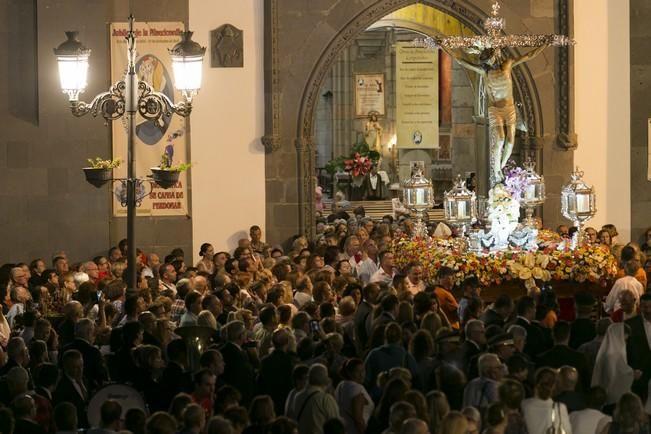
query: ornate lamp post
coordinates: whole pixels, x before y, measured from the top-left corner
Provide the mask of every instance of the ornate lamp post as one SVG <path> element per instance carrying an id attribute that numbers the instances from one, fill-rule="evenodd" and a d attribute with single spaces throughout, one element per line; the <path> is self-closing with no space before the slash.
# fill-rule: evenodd
<path id="1" fill-rule="evenodd" d="M 444 193 L 444 208 L 446 221 L 452 225 L 459 228 L 461 236 L 465 236 L 466 225 L 476 219 L 477 215 L 477 206 L 475 193 L 467 189 L 464 181 L 459 174 L 451 190 Z"/>
<path id="2" fill-rule="evenodd" d="M 427 237 L 427 229 L 425 224 L 422 220 L 424 212 L 432 208 L 434 204 L 432 182 L 426 178 L 422 174 L 419 170 L 409 179 L 403 183 L 403 202 L 406 208 L 411 210 L 415 213 L 417 221 L 414 230 L 413 238 L 420 237 L 422 238 Z"/>
<path id="3" fill-rule="evenodd" d="M 132 14 L 129 18 L 129 31 L 126 37 L 128 54 L 128 62 L 125 78 L 111 86 L 108 91 L 98 94 L 89 104 L 79 100 L 79 94 L 85 90 L 87 83 L 88 60 L 91 50 L 85 47 L 79 40 L 76 32 L 66 32 L 67 40 L 54 50 L 58 62 L 61 87 L 63 92 L 68 95 L 71 110 L 74 116 L 80 117 L 89 113 L 96 117 L 99 113 L 106 121 L 112 121 L 127 115 L 127 178 L 118 180 L 125 183 L 127 187 L 127 230 L 128 250 L 127 286 L 131 290 L 137 289 L 136 266 L 135 225 L 136 206 L 144 196 L 136 197 L 136 191 L 142 186 L 144 179 L 135 177 L 135 122 L 137 114 L 148 120 L 156 120 L 164 116 L 171 116 L 173 112 L 184 117 L 188 117 L 192 109 L 192 97 L 200 90 L 203 57 L 205 49 L 191 39 L 192 32 L 183 32 L 182 40 L 169 50 L 172 60 L 176 88 L 182 93 L 184 100 L 175 104 L 165 94 L 154 91 L 148 83 L 138 80 L 135 67 L 136 61 L 136 36 L 133 28 L 134 20 Z"/>
<path id="4" fill-rule="evenodd" d="M 526 226 L 536 229 L 538 229 L 538 224 L 537 220 L 533 218 L 534 211 L 536 207 L 543 205 L 546 197 L 545 192 L 545 188 L 544 177 L 535 173 L 535 164 L 532 160 L 528 159 L 523 165 L 526 170 L 526 183 L 524 188 L 521 193 L 520 202 L 521 207 L 525 208 L 526 217 L 524 222 Z"/>
<path id="5" fill-rule="evenodd" d="M 572 241 L 572 248 L 575 248 L 583 235 L 582 225 L 596 214 L 596 194 L 593 186 L 588 186 L 582 179 L 584 173 L 577 168 L 571 175 L 571 181 L 563 187 L 561 194 L 561 212 L 564 217 L 571 221 L 578 229 Z"/>

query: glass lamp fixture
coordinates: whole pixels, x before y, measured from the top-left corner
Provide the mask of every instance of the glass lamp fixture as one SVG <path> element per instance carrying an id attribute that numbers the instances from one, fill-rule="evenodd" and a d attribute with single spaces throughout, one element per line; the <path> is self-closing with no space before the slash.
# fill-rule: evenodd
<path id="1" fill-rule="evenodd" d="M 79 94 L 85 90 L 87 83 L 88 62 L 91 50 L 87 48 L 79 41 L 77 32 L 66 32 L 67 40 L 53 50 L 57 58 L 62 91 L 68 95 L 71 110 L 74 116 L 80 117 L 90 113 L 94 116 L 100 115 L 107 121 L 114 121 L 123 117 L 127 117 L 127 178 L 112 178 L 111 181 L 122 183 L 126 191 L 126 199 L 123 205 L 127 207 L 127 216 L 128 264 L 136 264 L 135 223 L 136 208 L 149 193 L 144 193 L 144 178 L 136 176 L 135 161 L 135 144 L 136 140 L 135 121 L 137 114 L 148 121 L 157 121 L 164 116 L 169 116 L 173 113 L 183 117 L 189 116 L 192 110 L 192 97 L 200 90 L 203 59 L 205 49 L 191 39 L 192 32 L 182 32 L 181 41 L 168 51 L 172 60 L 176 88 L 183 94 L 183 100 L 175 102 L 164 93 L 155 91 L 147 82 L 139 80 L 136 71 L 136 32 L 134 28 L 135 19 L 132 14 L 128 20 L 128 31 L 126 35 L 127 63 L 126 71 L 123 79 L 113 84 L 108 91 L 102 92 L 95 96 L 91 102 L 79 101 Z M 137 285 L 136 267 L 129 267 L 126 272 L 129 291 L 136 291 Z"/>
<path id="2" fill-rule="evenodd" d="M 575 248 L 579 240 L 583 239 L 582 228 L 583 224 L 591 219 L 597 213 L 596 204 L 596 194 L 593 186 L 588 186 L 583 180 L 583 172 L 577 167 L 575 171 L 571 174 L 571 181 L 563 187 L 561 194 L 561 212 L 564 217 L 571 221 L 578 229 L 572 241 L 572 246 Z"/>
<path id="3" fill-rule="evenodd" d="M 467 189 L 464 181 L 459 173 L 451 190 L 444 193 L 444 208 L 446 221 L 451 225 L 459 228 L 461 237 L 465 236 L 466 225 L 476 220 L 477 214 L 477 202 L 475 193 Z"/>
<path id="4" fill-rule="evenodd" d="M 539 228 L 538 220 L 533 217 L 534 211 L 536 207 L 543 205 L 546 198 L 544 177 L 536 173 L 535 168 L 535 162 L 528 158 L 523 165 L 526 171 L 526 183 L 521 193 L 520 200 L 521 207 L 525 208 L 525 212 L 526 216 L 525 221 L 525 225 L 535 229 Z"/>
<path id="5" fill-rule="evenodd" d="M 57 59 L 61 90 L 68 95 L 69 101 L 77 101 L 80 93 L 84 91 L 87 85 L 87 74 L 91 50 L 84 46 L 79 40 L 77 31 L 66 31 L 67 40 L 54 49 L 54 53 Z"/>
<path id="6" fill-rule="evenodd" d="M 403 194 L 403 203 L 406 208 L 414 212 L 417 220 L 415 225 L 413 237 L 415 238 L 419 237 L 422 238 L 427 237 L 427 229 L 425 223 L 422 221 L 424 212 L 433 207 L 434 203 L 433 194 L 433 190 L 431 181 L 423 176 L 420 170 L 417 170 L 411 178 L 403 182 L 402 190 Z"/>
<path id="7" fill-rule="evenodd" d="M 175 45 L 169 52 L 171 57 L 176 89 L 183 93 L 184 97 L 189 100 L 198 93 L 201 86 L 203 59 L 206 48 L 201 46 L 196 42 L 192 40 L 192 36 L 193 32 L 187 31 L 182 33 L 182 40 Z"/>

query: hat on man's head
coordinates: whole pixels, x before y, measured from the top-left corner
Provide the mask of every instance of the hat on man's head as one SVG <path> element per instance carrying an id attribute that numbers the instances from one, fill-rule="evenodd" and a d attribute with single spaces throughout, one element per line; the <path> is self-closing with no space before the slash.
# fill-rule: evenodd
<path id="1" fill-rule="evenodd" d="M 496 349 L 503 346 L 514 346 L 514 340 L 512 335 L 508 333 L 504 333 L 493 337 L 488 341 L 488 345 L 490 349 Z"/>
<path id="2" fill-rule="evenodd" d="M 436 338 L 435 340 L 436 344 L 449 343 L 461 343 L 461 337 L 460 332 L 449 329 L 442 329 L 436 334 Z"/>

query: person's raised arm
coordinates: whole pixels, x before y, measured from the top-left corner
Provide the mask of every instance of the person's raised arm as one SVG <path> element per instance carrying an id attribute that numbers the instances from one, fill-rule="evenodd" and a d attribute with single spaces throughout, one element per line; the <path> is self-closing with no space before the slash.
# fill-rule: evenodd
<path id="1" fill-rule="evenodd" d="M 528 61 L 531 60 L 536 57 L 543 52 L 546 47 L 547 49 L 547 45 L 543 45 L 534 49 L 523 55 L 518 58 L 514 59 L 513 62 L 512 66 L 517 66 L 517 65 Z"/>

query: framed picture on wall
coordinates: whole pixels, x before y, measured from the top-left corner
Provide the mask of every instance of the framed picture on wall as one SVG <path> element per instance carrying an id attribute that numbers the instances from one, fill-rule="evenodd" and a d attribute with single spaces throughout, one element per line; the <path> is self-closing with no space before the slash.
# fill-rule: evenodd
<path id="1" fill-rule="evenodd" d="M 385 116 L 385 82 L 383 73 L 374 73 L 370 74 L 354 74 L 355 82 L 355 117 L 362 118 L 368 117 L 370 113 L 375 112 L 379 116 Z"/>

